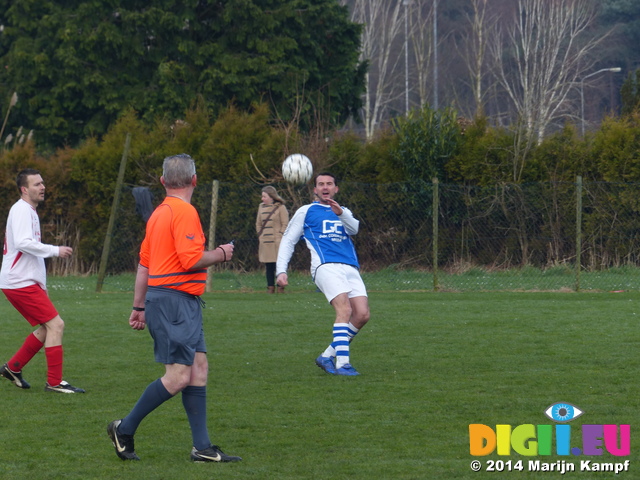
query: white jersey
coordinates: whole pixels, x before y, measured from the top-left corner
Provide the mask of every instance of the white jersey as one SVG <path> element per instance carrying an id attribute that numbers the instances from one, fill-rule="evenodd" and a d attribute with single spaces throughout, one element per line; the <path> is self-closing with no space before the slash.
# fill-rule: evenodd
<path id="1" fill-rule="evenodd" d="M 0 289 L 16 289 L 38 284 L 46 290 L 46 270 L 44 258 L 59 256 L 59 247 L 42 243 L 39 218 L 35 209 L 26 200 L 20 199 L 11 207 L 7 220 L 4 244 L 2 266 L 0 272 Z"/>

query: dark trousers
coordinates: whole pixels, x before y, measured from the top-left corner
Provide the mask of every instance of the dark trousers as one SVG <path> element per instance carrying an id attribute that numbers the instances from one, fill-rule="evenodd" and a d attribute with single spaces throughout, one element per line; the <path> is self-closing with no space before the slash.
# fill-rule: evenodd
<path id="1" fill-rule="evenodd" d="M 267 286 L 273 287 L 275 284 L 276 262 L 271 262 L 273 263 L 265 263 L 266 268 L 266 272 Z"/>

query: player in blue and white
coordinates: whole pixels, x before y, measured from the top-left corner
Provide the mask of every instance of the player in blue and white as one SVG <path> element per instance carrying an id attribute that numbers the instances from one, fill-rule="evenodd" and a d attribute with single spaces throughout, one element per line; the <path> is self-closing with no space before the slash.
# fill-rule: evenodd
<path id="1" fill-rule="evenodd" d="M 350 365 L 350 341 L 369 320 L 370 314 L 366 289 L 359 272 L 359 263 L 351 236 L 358 233 L 359 223 L 350 210 L 339 205 L 334 199 L 339 190 L 335 176 L 329 173 L 321 173 L 316 176 L 314 191 L 317 200 L 298 209 L 289 223 L 281 241 L 276 267 L 278 286 L 288 286 L 287 268 L 297 242 L 303 237 L 311 253 L 311 274 L 315 283 L 333 307 L 336 315 L 333 331 L 333 341 L 315 361 L 318 366 L 329 374 L 353 376 L 360 374 Z"/>

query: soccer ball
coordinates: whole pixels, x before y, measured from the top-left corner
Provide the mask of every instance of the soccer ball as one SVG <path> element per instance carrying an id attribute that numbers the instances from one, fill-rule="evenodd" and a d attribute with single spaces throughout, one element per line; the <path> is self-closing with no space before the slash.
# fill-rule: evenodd
<path id="1" fill-rule="evenodd" d="M 312 178 L 313 172 L 312 164 L 308 157 L 302 154 L 292 154 L 285 159 L 282 165 L 282 173 L 284 178 L 288 183 L 295 184 L 303 184 L 307 182 Z"/>

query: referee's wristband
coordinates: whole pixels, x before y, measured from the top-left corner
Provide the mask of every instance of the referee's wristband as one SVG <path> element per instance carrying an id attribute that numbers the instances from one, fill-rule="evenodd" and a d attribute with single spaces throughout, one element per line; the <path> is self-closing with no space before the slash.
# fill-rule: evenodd
<path id="1" fill-rule="evenodd" d="M 136 306 L 132 307 L 133 312 L 134 311 L 137 311 L 141 312 L 145 311 L 145 308 L 143 307 L 134 307 Z"/>

